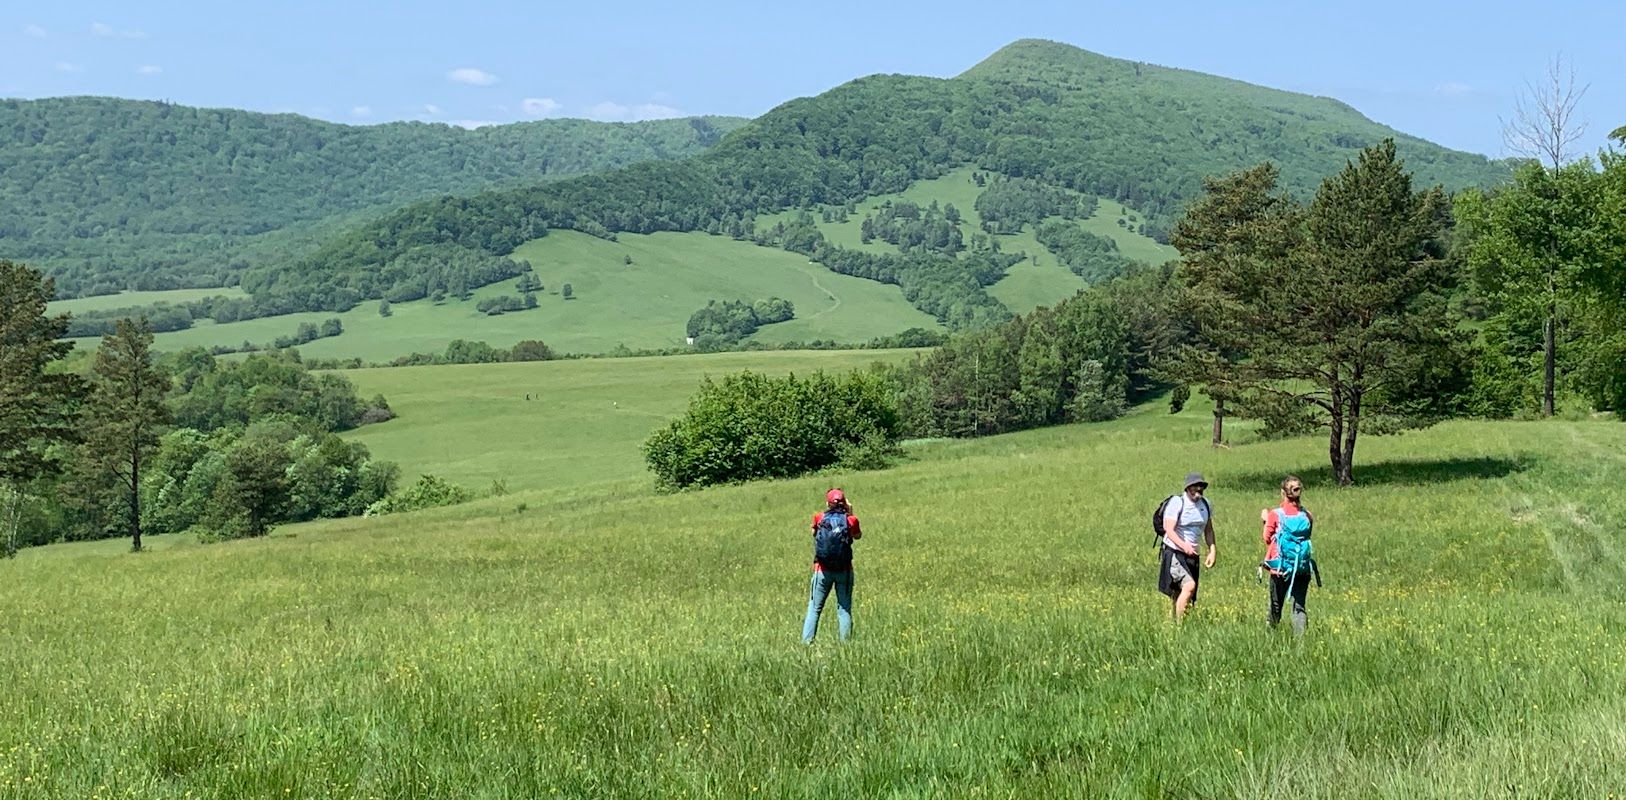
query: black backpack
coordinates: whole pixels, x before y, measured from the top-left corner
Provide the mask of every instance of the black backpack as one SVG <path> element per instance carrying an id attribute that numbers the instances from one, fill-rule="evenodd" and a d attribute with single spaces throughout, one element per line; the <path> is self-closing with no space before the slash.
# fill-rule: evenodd
<path id="1" fill-rule="evenodd" d="M 814 559 L 818 564 L 835 571 L 844 571 L 851 568 L 853 557 L 852 543 L 846 511 L 827 511 L 821 517 L 814 531 Z"/>
<path id="2" fill-rule="evenodd" d="M 1152 517 L 1152 527 L 1154 531 L 1154 546 L 1160 546 L 1165 535 L 1162 523 L 1168 503 L 1178 497 L 1183 506 L 1186 501 L 1184 492 L 1166 497 L 1157 507 Z M 1205 497 L 1200 500 L 1204 507 L 1208 509 L 1211 516 L 1211 510 Z"/>

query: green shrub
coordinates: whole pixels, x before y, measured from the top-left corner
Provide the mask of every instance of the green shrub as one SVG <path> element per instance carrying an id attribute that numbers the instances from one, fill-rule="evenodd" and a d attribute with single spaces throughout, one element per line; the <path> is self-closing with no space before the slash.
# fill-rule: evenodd
<path id="1" fill-rule="evenodd" d="M 644 445 L 645 459 L 663 487 L 678 489 L 767 477 L 790 477 L 847 461 L 872 465 L 889 453 L 899 434 L 898 410 L 883 378 L 868 372 L 835 377 L 819 372 L 804 380 L 793 375 L 776 379 L 747 371 L 715 381 L 705 380 L 683 416 L 651 435 Z"/>
<path id="2" fill-rule="evenodd" d="M 403 492 L 389 496 L 375 502 L 366 509 L 365 516 L 374 516 L 463 503 L 472 498 L 470 492 L 461 486 L 450 483 L 432 474 L 425 474 L 412 486 Z"/>

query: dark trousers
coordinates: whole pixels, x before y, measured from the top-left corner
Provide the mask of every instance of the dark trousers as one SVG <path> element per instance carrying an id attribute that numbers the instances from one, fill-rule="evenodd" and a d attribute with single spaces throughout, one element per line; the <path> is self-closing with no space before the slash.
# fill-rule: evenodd
<path id="1" fill-rule="evenodd" d="M 1307 627 L 1306 598 L 1311 575 L 1310 570 L 1299 570 L 1290 581 L 1287 576 L 1272 575 L 1267 622 L 1272 628 L 1280 623 L 1285 598 L 1290 594 L 1293 602 L 1292 619 L 1292 627 L 1295 635 L 1302 635 Z"/>

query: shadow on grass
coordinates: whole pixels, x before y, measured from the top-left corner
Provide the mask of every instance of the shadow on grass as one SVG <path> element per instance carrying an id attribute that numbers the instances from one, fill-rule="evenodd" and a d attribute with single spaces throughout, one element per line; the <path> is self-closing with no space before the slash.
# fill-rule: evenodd
<path id="1" fill-rule="evenodd" d="M 1363 465 L 1357 460 L 1354 470 L 1355 486 L 1402 485 L 1428 485 L 1464 480 L 1502 478 L 1528 469 L 1533 464 L 1530 458 L 1479 457 L 1420 460 L 1389 461 Z M 1337 488 L 1329 465 L 1320 464 L 1309 468 L 1276 472 L 1250 472 L 1223 479 L 1223 488 L 1244 491 L 1276 491 L 1287 474 L 1299 475 L 1307 489 Z"/>

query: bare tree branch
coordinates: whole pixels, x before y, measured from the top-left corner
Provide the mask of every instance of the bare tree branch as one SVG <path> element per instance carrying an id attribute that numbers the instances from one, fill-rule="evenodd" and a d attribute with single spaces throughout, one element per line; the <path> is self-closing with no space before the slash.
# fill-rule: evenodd
<path id="1" fill-rule="evenodd" d="M 1512 119 L 1501 119 L 1504 145 L 1511 153 L 1540 161 L 1549 168 L 1555 171 L 1574 158 L 1574 145 L 1585 135 L 1586 121 L 1577 118 L 1577 107 L 1590 85 L 1576 86 L 1576 70 L 1559 55 L 1553 58 L 1542 81 L 1538 83 L 1527 82 L 1525 91 L 1516 101 Z"/>

